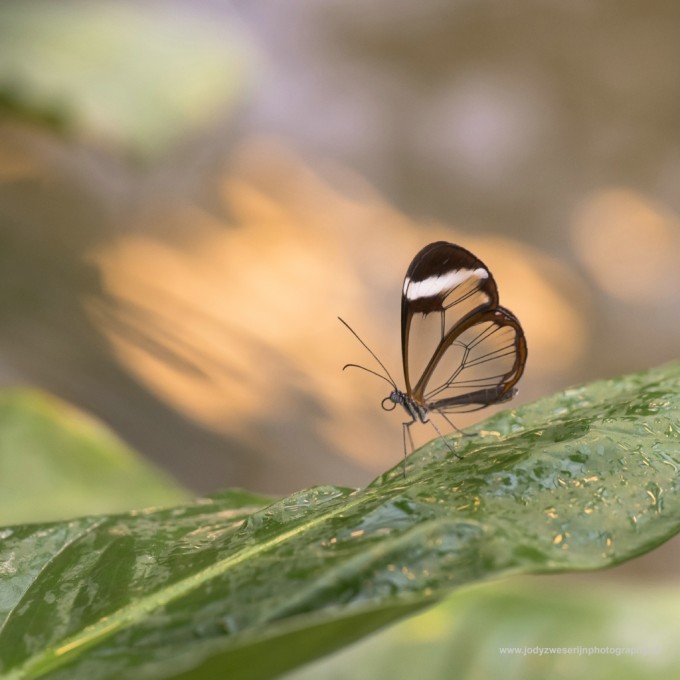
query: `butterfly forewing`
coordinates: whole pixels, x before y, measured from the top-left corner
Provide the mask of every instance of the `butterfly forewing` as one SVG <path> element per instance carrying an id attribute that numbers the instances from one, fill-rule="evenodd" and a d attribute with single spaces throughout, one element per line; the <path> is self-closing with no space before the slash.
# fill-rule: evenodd
<path id="1" fill-rule="evenodd" d="M 526 346 L 522 330 L 517 320 L 509 311 L 499 307 L 496 284 L 487 267 L 469 251 L 450 243 L 439 242 L 428 245 L 416 255 L 405 277 L 402 299 L 402 349 L 407 395 L 431 410 L 450 411 L 474 410 L 510 397 L 513 393 L 513 387 L 521 375 L 526 357 Z"/>

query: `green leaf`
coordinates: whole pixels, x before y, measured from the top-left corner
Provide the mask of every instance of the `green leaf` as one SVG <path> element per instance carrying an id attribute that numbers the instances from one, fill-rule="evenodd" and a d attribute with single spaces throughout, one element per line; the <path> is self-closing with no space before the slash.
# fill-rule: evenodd
<path id="1" fill-rule="evenodd" d="M 110 432 L 97 422 L 56 399 L 33 390 L 13 389 L 0 392 L 0 525 L 63 519 L 80 515 L 118 512 L 150 506 L 170 506 L 188 500 L 189 494 L 164 474 L 136 456 Z"/>
<path id="2" fill-rule="evenodd" d="M 450 439 L 457 456 L 440 439 L 411 455 L 406 478 L 399 466 L 362 491 L 327 486 L 306 490 L 248 513 L 248 507 L 232 508 L 228 496 L 205 505 L 6 529 L 0 544 L 1 599 L 6 616 L 0 635 L 0 666 L 5 678 L 240 678 L 268 678 L 339 647 L 374 629 L 436 601 L 455 587 L 509 574 L 604 568 L 652 549 L 680 530 L 680 499 L 677 473 L 680 456 L 680 363 L 649 372 L 592 384 L 493 417 L 478 427 L 479 437 Z"/>
<path id="3" fill-rule="evenodd" d="M 680 676 L 680 651 L 677 642 L 680 632 L 680 590 L 676 587 L 637 587 L 629 583 L 616 586 L 600 583 L 569 583 L 558 577 L 558 582 L 526 579 L 465 589 L 451 596 L 442 604 L 338 653 L 286 675 L 284 680 L 373 680 L 378 677 L 399 680 L 440 680 L 444 678 L 518 678 L 525 680 L 586 677 L 590 680 L 648 680 L 674 680 Z"/>
<path id="4" fill-rule="evenodd" d="M 184 136 L 223 117 L 241 95 L 250 67 L 252 49 L 242 35 L 224 19 L 219 22 L 197 9 L 185 10 L 108 1 L 58 3 L 42 0 L 25 0 L 20 3 L 3 3 L 0 7 L 0 112 L 42 123 L 115 150 L 122 150 L 138 157 L 148 157 L 164 152 Z"/>

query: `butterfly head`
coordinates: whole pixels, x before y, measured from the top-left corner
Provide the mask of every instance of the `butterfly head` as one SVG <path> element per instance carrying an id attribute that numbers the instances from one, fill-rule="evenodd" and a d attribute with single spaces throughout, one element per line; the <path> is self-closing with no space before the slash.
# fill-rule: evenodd
<path id="1" fill-rule="evenodd" d="M 398 404 L 404 404 L 406 396 L 403 392 L 400 391 L 395 388 L 381 403 L 382 408 L 386 411 L 391 411 L 395 409 Z"/>

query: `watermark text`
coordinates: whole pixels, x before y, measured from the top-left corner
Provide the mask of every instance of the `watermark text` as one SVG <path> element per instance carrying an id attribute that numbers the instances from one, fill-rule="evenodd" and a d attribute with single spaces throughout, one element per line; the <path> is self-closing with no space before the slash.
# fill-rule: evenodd
<path id="1" fill-rule="evenodd" d="M 654 655 L 660 653 L 660 648 L 652 646 L 641 647 L 611 646 L 582 646 L 565 647 L 528 646 L 520 647 L 499 647 L 499 654 L 504 655 L 533 656 L 556 655 L 597 656 L 603 655 L 614 656 L 637 656 Z"/>

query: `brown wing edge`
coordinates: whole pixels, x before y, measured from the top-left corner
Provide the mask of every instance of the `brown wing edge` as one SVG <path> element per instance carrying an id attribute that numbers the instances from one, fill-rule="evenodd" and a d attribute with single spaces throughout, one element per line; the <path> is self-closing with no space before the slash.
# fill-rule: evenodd
<path id="1" fill-rule="evenodd" d="M 439 400 L 426 405 L 429 410 L 444 410 L 452 407 L 478 403 L 483 400 L 485 404 L 468 410 L 477 410 L 492 404 L 501 402 L 511 399 L 516 392 L 514 387 L 523 374 L 527 358 L 527 347 L 525 335 L 519 321 L 511 311 L 500 306 L 495 309 L 482 311 L 468 317 L 460 324 L 453 328 L 440 345 L 427 366 L 414 391 L 413 398 L 418 402 L 424 405 L 424 394 L 426 386 L 436 367 L 446 351 L 456 339 L 466 330 L 479 323 L 497 320 L 499 315 L 504 319 L 500 326 L 511 326 L 516 329 L 515 350 L 515 360 L 511 369 L 495 388 L 486 388 L 455 397 Z"/>
<path id="2" fill-rule="evenodd" d="M 415 396 L 415 390 L 411 388 L 408 366 L 408 342 L 411 323 L 414 313 L 425 313 L 444 312 L 442 305 L 443 296 L 435 296 L 423 298 L 417 301 L 407 301 L 405 283 L 407 279 L 411 281 L 420 281 L 432 276 L 439 275 L 455 268 L 484 269 L 489 273 L 483 291 L 490 297 L 485 309 L 498 308 L 498 293 L 495 281 L 488 267 L 470 251 L 456 244 L 444 241 L 438 241 L 426 245 L 415 255 L 406 272 L 402 288 L 401 309 L 401 325 L 402 361 L 406 391 L 409 396 Z M 460 260 L 458 268 L 448 264 L 454 256 Z M 448 338 L 443 338 L 434 355 L 439 353 Z M 481 311 L 477 309 L 468 313 L 461 322 Z M 429 366 L 428 365 L 417 384 L 421 384 Z"/>

